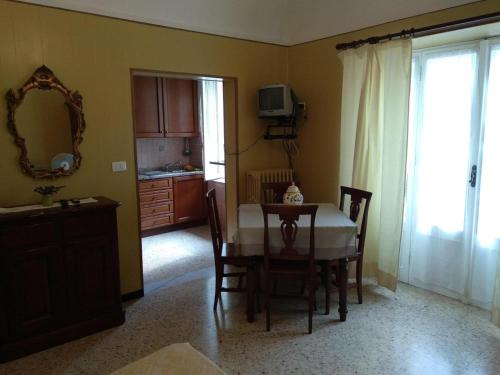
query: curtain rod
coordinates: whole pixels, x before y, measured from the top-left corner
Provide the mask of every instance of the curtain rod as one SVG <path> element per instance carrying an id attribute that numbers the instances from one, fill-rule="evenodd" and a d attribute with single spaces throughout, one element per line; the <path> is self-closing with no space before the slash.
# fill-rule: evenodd
<path id="1" fill-rule="evenodd" d="M 376 36 L 346 43 L 340 43 L 336 45 L 336 50 L 345 50 L 353 48 L 357 48 L 365 44 L 376 44 L 385 41 L 396 39 L 425 36 L 472 27 L 496 22 L 500 20 L 500 12 L 496 12 L 460 20 L 453 21 L 420 28 L 413 28 L 396 33 L 388 34 L 384 36 Z"/>

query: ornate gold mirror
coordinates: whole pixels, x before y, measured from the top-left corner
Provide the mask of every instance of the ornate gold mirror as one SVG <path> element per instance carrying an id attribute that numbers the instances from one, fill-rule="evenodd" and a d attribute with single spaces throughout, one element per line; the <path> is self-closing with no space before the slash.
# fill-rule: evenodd
<path id="1" fill-rule="evenodd" d="M 85 122 L 82 110 L 82 96 L 76 91 L 72 92 L 64 86 L 45 65 L 36 70 L 31 78 L 17 91 L 17 95 L 12 89 L 7 92 L 6 97 L 8 109 L 8 128 L 21 152 L 19 161 L 22 171 L 35 178 L 53 178 L 70 175 L 79 168 L 82 158 L 78 148 L 83 139 L 82 134 L 85 128 Z"/>

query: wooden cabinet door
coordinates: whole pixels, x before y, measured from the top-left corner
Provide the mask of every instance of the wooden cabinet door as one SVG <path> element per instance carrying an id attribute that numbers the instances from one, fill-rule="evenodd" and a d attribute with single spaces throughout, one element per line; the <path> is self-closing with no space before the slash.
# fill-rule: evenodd
<path id="1" fill-rule="evenodd" d="M 55 328 L 60 325 L 65 312 L 65 274 L 63 258 L 60 248 L 56 246 L 41 246 L 43 247 L 10 249 L 3 252 L 0 257 L 0 278 L 3 290 L 0 294 L 5 307 L 3 314 L 6 321 L 8 340 L 31 336 Z"/>
<path id="2" fill-rule="evenodd" d="M 198 84 L 196 80 L 178 79 L 163 79 L 163 95 L 164 99 L 163 104 L 165 127 L 165 136 L 170 137 L 193 137 L 198 135 Z"/>
<path id="3" fill-rule="evenodd" d="M 134 122 L 136 137 L 141 138 L 147 138 L 164 137 L 162 99 L 161 78 L 142 76 L 133 76 L 133 100 Z"/>
<path id="4" fill-rule="evenodd" d="M 174 178 L 174 204 L 175 222 L 179 223 L 204 219 L 206 215 L 204 195 L 205 191 L 204 185 L 204 178 L 200 175 L 196 175 L 194 176 L 178 177 Z"/>
<path id="5" fill-rule="evenodd" d="M 117 276 L 116 272 L 118 260 L 116 259 L 111 238 L 104 236 L 97 236 L 74 241 L 66 246 L 66 260 L 68 272 L 69 295 L 71 308 L 74 315 L 79 318 L 91 316 L 112 308 L 121 302 L 116 299 L 119 295 L 119 291 L 115 290 Z"/>

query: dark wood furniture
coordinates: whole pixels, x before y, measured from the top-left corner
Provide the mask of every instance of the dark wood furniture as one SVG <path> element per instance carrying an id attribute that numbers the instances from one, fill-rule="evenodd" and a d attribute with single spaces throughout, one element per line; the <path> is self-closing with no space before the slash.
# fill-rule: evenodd
<path id="1" fill-rule="evenodd" d="M 133 98 L 135 133 L 137 138 L 178 137 L 194 137 L 199 135 L 198 114 L 198 84 L 196 80 L 166 78 L 134 75 L 132 79 L 133 85 Z"/>
<path id="2" fill-rule="evenodd" d="M 247 318 L 249 322 L 254 322 L 254 307 L 253 300 L 257 297 L 255 292 L 257 280 L 256 274 L 257 270 L 257 265 L 255 257 L 249 257 L 241 256 L 238 252 L 238 248 L 232 244 L 225 243 L 223 240 L 223 234 L 221 228 L 219 214 L 217 208 L 217 201 L 215 189 L 210 189 L 206 195 L 207 207 L 213 247 L 216 277 L 215 294 L 213 309 L 216 312 L 218 302 L 221 296 L 221 292 L 229 292 L 246 293 L 247 297 Z M 236 287 L 222 287 L 224 278 L 238 278 L 238 283 Z M 238 268 L 244 268 L 244 271 L 230 272 L 226 272 L 225 267 L 232 266 Z M 246 277 L 246 285 L 244 288 L 242 279 Z"/>
<path id="3" fill-rule="evenodd" d="M 205 201 L 203 198 L 205 194 L 205 184 L 203 175 L 188 175 L 190 176 L 173 177 L 174 193 L 174 201 L 175 223 L 181 223 L 206 219 L 206 212 Z"/>
<path id="4" fill-rule="evenodd" d="M 227 220 L 226 205 L 225 201 L 226 201 L 225 179 L 223 177 L 218 179 L 212 180 L 207 181 L 207 190 L 215 189 L 216 198 L 217 204 L 217 209 L 219 214 L 221 229 L 223 233 L 226 233 L 227 227 Z"/>
<path id="5" fill-rule="evenodd" d="M 263 203 L 283 203 L 283 196 L 292 182 L 262 182 L 261 185 L 261 190 L 263 198 Z"/>
<path id="6" fill-rule="evenodd" d="M 163 179 L 159 179 L 139 181 L 139 202 L 140 208 L 141 230 L 147 230 L 174 224 L 174 203 L 173 182 L 172 178 L 165 178 Z"/>
<path id="7" fill-rule="evenodd" d="M 315 239 L 314 235 L 315 219 L 318 205 L 305 205 L 261 204 L 264 220 L 264 266 L 265 288 L 266 322 L 266 329 L 270 331 L 270 311 L 271 283 L 273 279 L 285 276 L 286 277 L 295 276 L 298 278 L 307 280 L 308 320 L 308 332 L 312 334 L 312 317 L 315 304 L 316 276 L 315 249 Z M 301 216 L 310 216 L 310 231 L 309 248 L 307 254 L 300 254 L 294 246 L 297 233 L 299 229 L 297 223 Z M 269 236 L 269 215 L 278 215 L 281 222 L 280 228 L 284 247 L 280 249 L 277 253 L 271 251 Z"/>
<path id="8" fill-rule="evenodd" d="M 82 97 L 78 91 L 72 91 L 65 87 L 48 67 L 44 65 L 37 69 L 25 84 L 17 90 L 17 95 L 11 88 L 6 94 L 7 108 L 8 112 L 7 123 L 8 130 L 14 138 L 14 142 L 20 149 L 19 163 L 22 171 L 32 177 L 38 179 L 51 179 L 73 174 L 80 166 L 82 158 L 81 154 L 79 150 L 79 146 L 83 140 L 82 134 L 86 126 L 83 111 Z M 34 168 L 28 156 L 25 135 L 19 133 L 18 127 L 16 125 L 16 112 L 22 104 L 25 97 L 30 91 L 35 89 L 44 91 L 53 90 L 62 94 L 67 108 L 69 121 L 67 125 L 68 130 L 71 134 L 71 141 L 73 160 L 73 165 L 68 169 L 60 168 L 56 169 L 46 168 Z M 50 137 L 59 137 L 59 134 L 51 134 Z M 38 139 L 29 139 L 29 142 L 33 142 L 38 141 Z"/>
<path id="9" fill-rule="evenodd" d="M 321 262 L 323 277 L 325 282 L 326 306 L 326 314 L 329 314 L 330 302 L 330 294 L 332 290 L 332 273 L 336 276 L 335 283 L 338 289 L 340 283 L 346 283 L 347 281 L 343 279 L 346 273 L 344 269 L 348 269 L 348 263 L 356 262 L 356 283 L 347 283 L 348 288 L 357 287 L 358 304 L 362 304 L 362 273 L 364 246 L 366 237 L 368 214 L 372 193 L 364 190 L 341 186 L 341 196 L 339 208 L 344 212 L 345 199 L 347 195 L 350 196 L 349 218 L 356 223 L 361 211 L 361 206 L 364 199 L 364 206 L 363 210 L 360 230 L 357 236 L 356 255 L 348 258 L 341 263 L 333 261 L 327 262 Z M 342 273 L 339 277 L 339 271 L 342 267 Z"/>
<path id="10" fill-rule="evenodd" d="M 125 318 L 121 303 L 116 218 L 117 202 L 100 197 L 96 203 L 88 203 L 67 208 L 50 208 L 14 213 L 0 214 L 0 363 L 108 328 L 122 324 Z"/>

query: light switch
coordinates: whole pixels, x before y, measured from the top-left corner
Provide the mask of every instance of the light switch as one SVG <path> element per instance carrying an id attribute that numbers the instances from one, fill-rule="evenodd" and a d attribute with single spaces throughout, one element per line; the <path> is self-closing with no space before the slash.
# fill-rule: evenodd
<path id="1" fill-rule="evenodd" d="M 112 168 L 113 172 L 122 172 L 127 170 L 127 166 L 126 161 L 120 161 L 116 162 L 112 162 Z"/>

